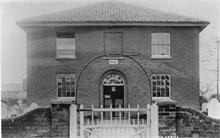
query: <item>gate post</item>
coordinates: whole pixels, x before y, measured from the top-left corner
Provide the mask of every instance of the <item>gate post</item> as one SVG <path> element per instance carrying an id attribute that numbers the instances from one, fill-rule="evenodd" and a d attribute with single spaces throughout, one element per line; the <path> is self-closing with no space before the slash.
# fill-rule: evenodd
<path id="1" fill-rule="evenodd" d="M 145 138 L 150 138 L 151 134 L 150 135 L 151 131 L 150 133 L 151 130 L 150 127 L 151 129 L 151 124 L 150 120 L 151 116 L 150 112 L 151 108 L 149 103 L 147 106 L 147 124 L 146 129 Z"/>
<path id="2" fill-rule="evenodd" d="M 151 118 L 151 138 L 158 138 L 159 137 L 159 133 L 158 118 L 158 106 L 155 102 L 152 106 L 151 104 L 151 116 L 150 114 Z"/>
<path id="3" fill-rule="evenodd" d="M 84 112 L 82 111 L 80 111 L 80 138 L 84 138 Z M 84 109 L 84 106 L 82 105 L 80 105 L 80 109 Z"/>
<path id="4" fill-rule="evenodd" d="M 72 138 L 77 138 L 77 105 L 75 104 L 71 104 L 70 107 L 70 125 L 69 130 L 70 134 L 69 137 Z"/>

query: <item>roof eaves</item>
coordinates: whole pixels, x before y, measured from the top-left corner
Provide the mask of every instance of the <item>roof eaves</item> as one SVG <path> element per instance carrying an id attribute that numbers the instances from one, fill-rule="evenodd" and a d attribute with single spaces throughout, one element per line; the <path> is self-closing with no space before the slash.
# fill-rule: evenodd
<path id="1" fill-rule="evenodd" d="M 95 22 L 26 22 L 28 23 L 20 22 L 16 22 L 17 25 L 21 27 L 36 27 L 51 26 L 55 27 L 56 26 L 198 26 L 202 27 L 202 26 L 206 27 L 209 23 L 208 21 L 200 22 L 179 22 L 181 21 L 175 22 L 143 22 L 109 22 L 97 22 L 93 21 Z"/>

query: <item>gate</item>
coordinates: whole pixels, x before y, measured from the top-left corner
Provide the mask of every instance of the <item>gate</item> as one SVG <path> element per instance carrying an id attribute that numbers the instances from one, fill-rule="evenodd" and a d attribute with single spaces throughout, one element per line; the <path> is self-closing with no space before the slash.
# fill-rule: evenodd
<path id="1" fill-rule="evenodd" d="M 136 108 L 131 108 L 129 104 L 127 108 L 121 108 L 121 106 L 118 107 L 120 108 L 112 108 L 111 104 L 109 108 L 103 108 L 102 104 L 100 108 L 95 108 L 92 104 L 91 108 L 84 108 L 82 104 L 79 109 L 80 115 L 80 138 L 145 138 L 158 137 L 158 108 L 156 104 L 152 105 L 148 105 L 144 108 L 140 108 L 138 104 Z"/>

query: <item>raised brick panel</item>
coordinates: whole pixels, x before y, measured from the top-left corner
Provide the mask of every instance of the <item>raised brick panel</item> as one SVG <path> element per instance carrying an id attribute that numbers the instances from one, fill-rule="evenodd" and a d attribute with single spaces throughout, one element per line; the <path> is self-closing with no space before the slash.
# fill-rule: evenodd
<path id="1" fill-rule="evenodd" d="M 53 137 L 57 137 L 68 138 L 69 136 L 69 107 L 71 105 L 59 104 L 53 104 L 52 107 L 52 116 L 51 114 L 52 120 L 51 119 L 52 124 L 51 131 L 51 136 Z"/>
<path id="2" fill-rule="evenodd" d="M 9 138 L 16 137 L 20 138 L 41 137 L 50 137 L 51 123 L 51 109 L 49 108 L 38 108 L 23 115 L 15 118 L 9 119 L 3 119 L 2 122 L 2 137 L 5 138 Z"/>
<path id="3" fill-rule="evenodd" d="M 49 105 L 49 100 L 56 97 L 56 73 L 75 73 L 77 78 L 84 65 L 85 65 L 94 58 L 104 54 L 104 32 L 123 32 L 123 53 L 129 55 L 135 55 L 131 56 L 138 61 L 145 69 L 150 76 L 153 73 L 170 73 L 172 78 L 171 83 L 171 97 L 173 100 L 177 100 L 177 104 L 199 109 L 199 62 L 198 47 L 199 29 L 195 27 L 76 27 L 59 27 L 61 28 L 49 29 L 43 28 L 29 29 L 33 31 L 27 33 L 27 89 L 29 102 L 35 102 L 40 105 Z M 107 60 L 99 59 L 91 63 L 82 75 L 79 87 L 78 96 L 79 103 L 90 105 L 92 103 L 98 106 L 100 102 L 100 78 L 106 70 L 116 69 L 124 73 L 127 79 L 127 88 L 128 96 L 127 100 L 132 106 L 136 106 L 137 103 L 145 105 L 150 102 L 150 95 L 149 86 L 146 77 L 140 67 L 128 58 L 124 58 L 123 60 L 120 60 L 118 65 L 109 65 Z M 56 60 L 56 32 L 62 30 L 62 31 L 71 30 L 76 33 L 76 59 L 70 60 Z M 171 36 L 171 59 L 151 59 L 151 32 L 170 32 Z"/>
<path id="4" fill-rule="evenodd" d="M 174 105 L 159 105 L 159 112 L 158 110 L 159 116 L 159 135 L 162 136 L 176 136 L 176 106 Z"/>

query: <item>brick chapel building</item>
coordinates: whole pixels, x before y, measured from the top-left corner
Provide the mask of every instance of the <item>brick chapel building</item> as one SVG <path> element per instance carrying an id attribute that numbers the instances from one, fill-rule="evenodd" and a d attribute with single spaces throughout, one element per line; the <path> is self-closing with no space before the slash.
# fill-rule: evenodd
<path id="1" fill-rule="evenodd" d="M 96 108 L 103 104 L 105 108 L 111 105 L 117 108 L 120 104 L 124 107 L 137 105 L 144 106 L 152 101 L 176 101 L 178 105 L 199 108 L 199 33 L 210 23 L 198 19 L 159 11 L 126 3 L 116 2 L 103 2 L 81 7 L 22 20 L 16 23 L 27 33 L 27 93 L 29 104 L 34 102 L 40 105 L 49 105 L 52 100 L 63 102 L 70 100 L 90 107 L 92 103 Z"/>

